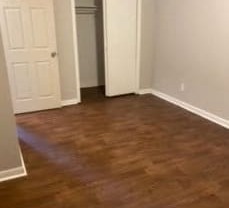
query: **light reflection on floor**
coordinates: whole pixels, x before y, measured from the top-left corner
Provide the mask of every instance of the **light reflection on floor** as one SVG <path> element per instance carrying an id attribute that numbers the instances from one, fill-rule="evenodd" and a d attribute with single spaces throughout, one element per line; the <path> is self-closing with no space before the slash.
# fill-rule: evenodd
<path id="1" fill-rule="evenodd" d="M 94 166 L 93 168 L 88 165 L 86 160 L 80 156 L 75 152 L 71 152 L 69 149 L 65 150 L 50 143 L 46 140 L 28 131 L 22 127 L 18 126 L 17 125 L 17 129 L 18 135 L 21 141 L 22 141 L 29 146 L 35 151 L 37 152 L 50 161 L 61 168 L 68 168 L 68 167 L 72 169 L 72 165 L 76 163 L 74 173 L 78 173 L 76 174 L 82 177 L 80 178 L 86 181 L 87 183 L 91 181 L 97 180 L 100 176 L 99 172 L 94 170 Z"/>
<path id="2" fill-rule="evenodd" d="M 95 188 L 100 190 L 100 197 L 109 201 L 113 201 L 118 202 L 116 201 L 124 200 L 123 195 L 124 194 L 129 192 L 128 188 L 119 180 L 114 179 L 110 178 L 107 178 L 106 173 L 98 167 L 93 166 L 88 163 L 83 157 L 77 154 L 77 152 L 72 152 L 68 150 L 65 150 L 50 143 L 46 140 L 30 132 L 21 126 L 17 126 L 18 135 L 21 141 L 23 142 L 46 159 L 50 161 L 54 164 L 59 168 L 63 169 L 64 173 L 68 172 L 70 174 L 74 174 L 66 177 L 70 177 L 74 175 L 74 178 L 76 178 L 82 183 L 88 186 L 88 185 Z M 101 183 L 96 183 L 99 181 L 104 181 Z M 74 163 L 75 165 L 73 169 Z M 111 195 L 111 191 L 113 194 Z M 114 196 L 111 198 L 109 197 Z"/>

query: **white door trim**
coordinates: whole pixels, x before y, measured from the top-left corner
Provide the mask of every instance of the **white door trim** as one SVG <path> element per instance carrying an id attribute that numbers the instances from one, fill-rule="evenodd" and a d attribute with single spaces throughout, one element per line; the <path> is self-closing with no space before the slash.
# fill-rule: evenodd
<path id="1" fill-rule="evenodd" d="M 104 58 L 105 64 L 104 62 L 105 70 L 104 68 L 105 72 L 105 82 L 106 88 L 105 86 L 106 94 L 107 95 L 108 95 L 110 90 L 109 91 L 109 86 L 108 82 L 109 84 L 108 68 L 108 57 L 107 48 L 108 50 L 107 41 L 108 39 L 106 26 L 107 24 L 107 17 L 106 6 L 107 8 L 106 4 L 106 0 L 103 0 L 103 24 L 104 40 Z"/>
<path id="2" fill-rule="evenodd" d="M 78 42 L 77 27 L 76 14 L 75 10 L 76 6 L 75 0 L 71 0 L 71 8 L 73 28 L 73 37 L 76 37 L 73 39 L 74 45 L 74 51 L 73 51 L 75 59 L 75 72 L 76 82 L 77 100 L 79 104 L 81 101 L 80 81 L 79 58 L 79 51 Z"/>
<path id="3" fill-rule="evenodd" d="M 138 0 L 137 11 L 137 47 L 136 64 L 136 68 L 137 66 L 136 73 L 137 73 L 136 76 L 136 92 L 134 93 L 138 94 L 141 88 L 140 85 L 140 77 L 141 61 L 141 37 L 142 21 L 142 0 Z"/>

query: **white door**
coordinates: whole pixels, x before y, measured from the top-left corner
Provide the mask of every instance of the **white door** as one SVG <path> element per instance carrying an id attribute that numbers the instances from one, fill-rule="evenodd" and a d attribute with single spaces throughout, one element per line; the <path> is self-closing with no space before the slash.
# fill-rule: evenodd
<path id="1" fill-rule="evenodd" d="M 137 91 L 137 6 L 138 0 L 103 0 L 104 14 L 104 20 L 105 42 L 105 59 L 106 65 L 105 69 L 106 73 L 106 96 L 112 96 L 133 93 Z"/>
<path id="2" fill-rule="evenodd" d="M 60 98 L 60 92 L 58 68 L 58 61 L 56 55 L 56 39 L 54 19 L 53 2 L 52 0 L 0 0 L 0 21 L 8 69 L 8 73 L 11 89 L 12 98 L 15 113 L 20 113 L 36 111 L 60 107 L 61 103 Z"/>

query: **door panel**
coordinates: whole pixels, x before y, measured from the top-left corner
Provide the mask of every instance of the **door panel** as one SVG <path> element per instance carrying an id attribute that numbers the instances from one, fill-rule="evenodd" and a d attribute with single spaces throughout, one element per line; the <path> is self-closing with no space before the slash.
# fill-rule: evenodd
<path id="1" fill-rule="evenodd" d="M 38 81 L 39 97 L 48 97 L 52 96 L 53 92 L 52 80 L 51 82 L 50 77 L 52 73 L 51 68 L 51 67 L 49 62 L 39 62 L 35 64 L 37 65 L 36 66 Z"/>
<path id="2" fill-rule="evenodd" d="M 126 94 L 136 92 L 137 77 L 137 63 L 136 65 L 137 49 L 137 0 L 104 0 L 104 6 L 105 28 L 105 43 L 106 69 L 106 95 L 111 96 Z"/>
<path id="3" fill-rule="evenodd" d="M 48 32 L 47 17 L 45 9 L 41 8 L 31 8 L 30 12 L 31 12 L 32 19 L 33 37 L 33 41 L 34 47 L 48 47 Z"/>
<path id="4" fill-rule="evenodd" d="M 52 59 L 51 53 L 57 50 L 56 45 L 55 25 L 54 21 L 53 4 L 52 0 L 0 0 L 0 20 L 8 68 L 8 72 L 15 113 L 21 113 L 61 107 L 60 96 L 60 92 L 58 66 L 58 61 L 56 57 Z"/>
<path id="5" fill-rule="evenodd" d="M 20 49 L 24 48 L 24 36 L 22 24 L 22 20 L 21 9 L 19 8 L 5 8 L 4 10 L 5 20 L 7 24 L 7 30 L 9 45 L 10 49 Z"/>
<path id="6" fill-rule="evenodd" d="M 13 69 L 15 82 L 15 95 L 17 100 L 25 100 L 32 99 L 32 95 L 31 80 L 31 75 L 28 64 L 26 63 L 19 63 L 13 65 Z"/>

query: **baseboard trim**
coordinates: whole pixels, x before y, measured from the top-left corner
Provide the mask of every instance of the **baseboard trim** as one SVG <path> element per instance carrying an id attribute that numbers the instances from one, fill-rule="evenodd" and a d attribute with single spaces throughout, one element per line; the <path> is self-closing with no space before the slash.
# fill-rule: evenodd
<path id="1" fill-rule="evenodd" d="M 69 100 L 63 100 L 61 103 L 62 107 L 68 106 L 75 105 L 79 103 L 80 103 L 78 99 L 71 99 Z"/>
<path id="2" fill-rule="evenodd" d="M 215 123 L 224 127 L 228 129 L 229 129 L 229 121 L 213 114 L 201 109 L 187 103 L 173 97 L 161 92 L 152 89 L 151 91 L 153 95 L 154 95 L 160 98 L 176 105 L 184 109 L 200 116 Z"/>
<path id="3" fill-rule="evenodd" d="M 9 180 L 16 179 L 18 178 L 27 176 L 27 172 L 25 166 L 25 165 L 21 151 L 20 150 L 20 154 L 22 165 L 22 166 L 11 169 L 5 171 L 1 171 L 0 174 L 0 182 L 8 181 Z"/>
<path id="4" fill-rule="evenodd" d="M 140 95 L 151 94 L 152 94 L 152 92 L 153 90 L 149 88 L 150 89 L 143 89 L 139 90 L 138 94 Z"/>

